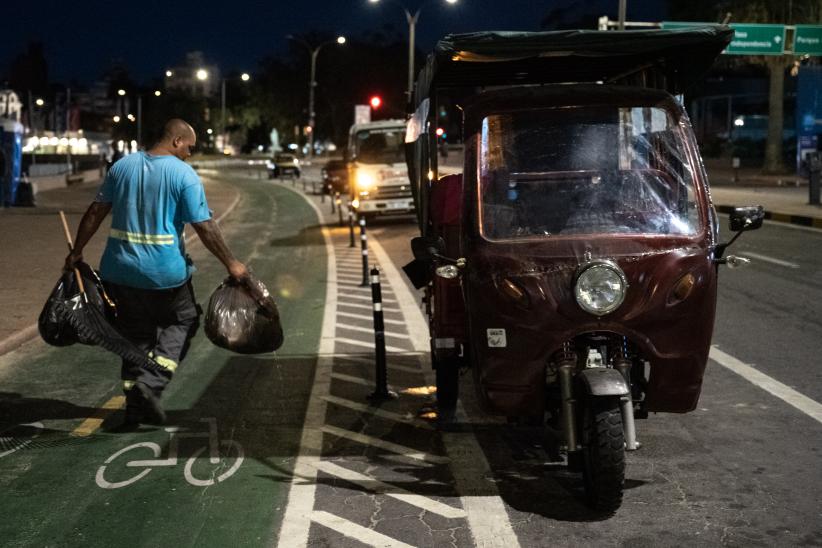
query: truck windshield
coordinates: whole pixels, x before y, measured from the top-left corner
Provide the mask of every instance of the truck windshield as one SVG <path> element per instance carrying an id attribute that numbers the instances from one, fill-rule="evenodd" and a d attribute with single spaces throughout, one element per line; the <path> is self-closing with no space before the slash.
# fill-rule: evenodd
<path id="1" fill-rule="evenodd" d="M 481 230 L 487 239 L 506 239 L 528 237 L 561 237 L 585 234 L 604 234 L 692 235 L 699 231 L 699 213 L 695 202 L 693 180 L 683 144 L 682 129 L 667 110 L 654 107 L 590 107 L 550 109 L 489 115 L 483 119 L 479 147 L 480 164 Z"/>
<path id="2" fill-rule="evenodd" d="M 356 132 L 356 161 L 367 164 L 390 164 L 404 162 L 405 158 L 404 148 L 405 128 L 396 128 L 373 129 Z"/>

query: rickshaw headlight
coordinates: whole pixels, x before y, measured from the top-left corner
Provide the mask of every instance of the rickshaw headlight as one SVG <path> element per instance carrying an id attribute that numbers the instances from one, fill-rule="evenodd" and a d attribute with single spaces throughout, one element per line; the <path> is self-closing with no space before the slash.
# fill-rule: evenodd
<path id="1" fill-rule="evenodd" d="M 580 307 L 587 312 L 599 316 L 607 314 L 617 309 L 623 302 L 627 287 L 627 283 L 624 274 L 616 264 L 609 262 L 595 262 L 584 267 L 577 278 L 574 289 L 576 299 Z"/>

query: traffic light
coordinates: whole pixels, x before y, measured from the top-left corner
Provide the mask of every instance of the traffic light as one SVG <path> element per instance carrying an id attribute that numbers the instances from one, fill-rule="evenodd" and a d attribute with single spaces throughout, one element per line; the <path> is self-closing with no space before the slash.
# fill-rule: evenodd
<path id="1" fill-rule="evenodd" d="M 381 97 L 377 95 L 375 95 L 371 97 L 369 102 L 372 109 L 376 110 L 377 109 L 381 107 L 382 101 Z"/>

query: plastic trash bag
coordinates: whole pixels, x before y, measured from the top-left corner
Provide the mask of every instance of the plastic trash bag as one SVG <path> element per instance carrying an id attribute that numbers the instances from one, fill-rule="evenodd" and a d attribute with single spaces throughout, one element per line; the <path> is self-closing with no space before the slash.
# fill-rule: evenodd
<path id="1" fill-rule="evenodd" d="M 47 300 L 38 319 L 38 330 L 43 340 L 50 345 L 61 347 L 78 343 L 90 345 L 96 345 L 94 341 L 78 333 L 65 318 L 60 306 L 81 294 L 73 271 L 63 272 Z M 105 317 L 111 321 L 117 316 L 114 304 L 106 294 L 99 276 L 88 264 L 81 262 L 76 265 L 81 275 L 89 304 L 102 311 Z"/>
<path id="2" fill-rule="evenodd" d="M 220 347 L 242 354 L 255 354 L 273 352 L 283 344 L 284 336 L 276 304 L 263 283 L 251 275 L 247 286 L 236 281 L 229 277 L 222 282 L 211 295 L 205 317 L 204 331 L 211 342 Z"/>

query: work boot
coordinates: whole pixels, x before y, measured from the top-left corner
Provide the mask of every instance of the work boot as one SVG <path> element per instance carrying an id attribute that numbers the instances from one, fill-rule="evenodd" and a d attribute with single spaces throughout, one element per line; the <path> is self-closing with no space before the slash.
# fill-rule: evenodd
<path id="1" fill-rule="evenodd" d="M 166 414 L 161 405 L 159 399 L 155 394 L 152 389 L 143 383 L 137 382 L 134 387 L 140 394 L 142 401 L 141 409 L 142 415 L 140 422 L 153 425 L 161 425 L 165 423 L 166 419 Z"/>

